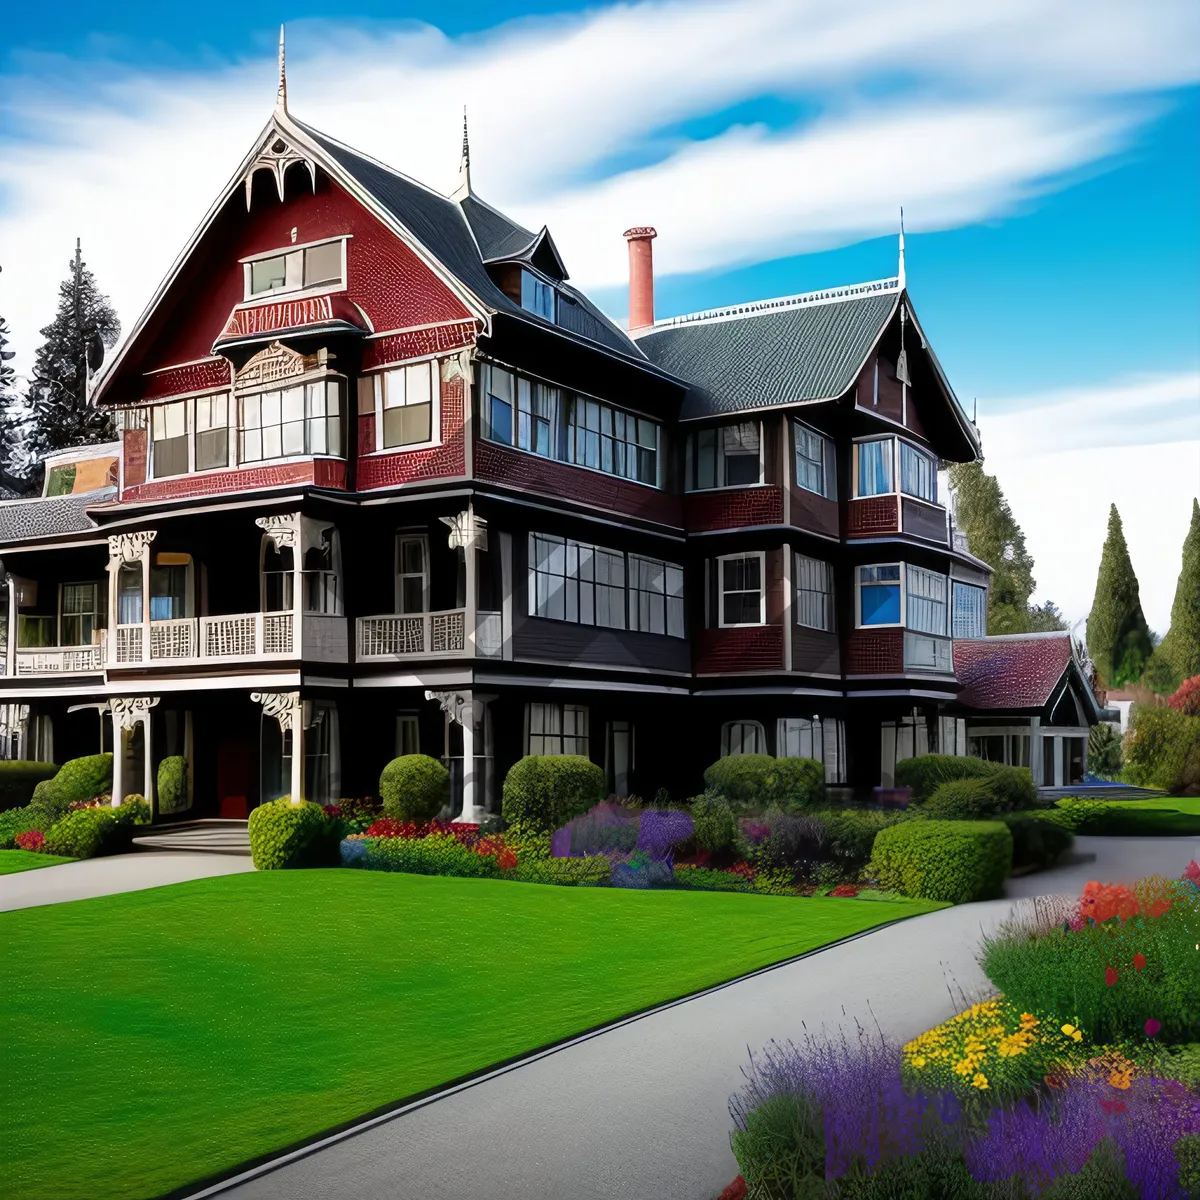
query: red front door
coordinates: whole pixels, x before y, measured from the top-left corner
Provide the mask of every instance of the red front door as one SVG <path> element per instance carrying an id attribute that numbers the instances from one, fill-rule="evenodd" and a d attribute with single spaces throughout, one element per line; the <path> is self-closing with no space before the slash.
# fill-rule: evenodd
<path id="1" fill-rule="evenodd" d="M 217 792 L 220 818 L 244 819 L 248 816 L 250 808 L 252 750 L 250 741 L 246 736 L 236 731 L 228 731 L 221 736 L 217 750 Z"/>

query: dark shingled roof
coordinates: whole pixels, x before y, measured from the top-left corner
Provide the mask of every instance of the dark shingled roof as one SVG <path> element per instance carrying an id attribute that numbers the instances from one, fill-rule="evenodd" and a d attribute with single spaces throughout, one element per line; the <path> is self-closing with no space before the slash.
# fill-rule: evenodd
<path id="1" fill-rule="evenodd" d="M 995 637 L 976 640 L 955 640 L 953 650 L 955 673 L 963 688 L 958 697 L 959 702 L 968 707 L 985 710 L 1042 708 L 1050 701 L 1072 660 L 1073 654 L 1070 633 Z"/>
<path id="2" fill-rule="evenodd" d="M 116 495 L 116 487 L 108 487 L 91 492 L 53 497 L 38 497 L 0 503 L 0 547 L 34 539 L 62 534 L 87 531 L 96 528 L 96 524 L 86 513 L 86 508 L 111 499 Z"/>
<path id="3" fill-rule="evenodd" d="M 847 300 L 786 304 L 740 316 L 737 312 L 656 328 L 638 338 L 639 346 L 654 364 L 692 384 L 681 410 L 681 419 L 694 419 L 780 405 L 838 398 L 848 390 L 895 310 L 901 293 L 897 287 Z"/>
<path id="4" fill-rule="evenodd" d="M 516 246 L 516 253 L 528 247 L 537 237 L 483 203 L 466 198 L 462 204 L 438 194 L 391 169 L 370 160 L 304 124 L 289 117 L 400 222 L 441 265 L 487 307 L 554 330 L 567 337 L 580 336 L 627 357 L 641 360 L 645 358 L 639 347 L 581 293 L 564 282 L 556 285 L 566 301 L 567 318 L 556 325 L 522 308 L 495 285 L 483 262 L 497 257 L 497 248 Z"/>

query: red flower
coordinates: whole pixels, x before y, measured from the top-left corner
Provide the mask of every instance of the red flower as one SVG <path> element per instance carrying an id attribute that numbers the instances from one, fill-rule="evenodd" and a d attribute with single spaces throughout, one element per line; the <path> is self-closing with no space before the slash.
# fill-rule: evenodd
<path id="1" fill-rule="evenodd" d="M 45 841 L 44 832 L 37 830 L 30 830 L 16 835 L 14 839 L 15 845 L 23 850 L 35 852 L 39 851 L 43 848 Z"/>
<path id="2" fill-rule="evenodd" d="M 1161 1031 L 1161 1025 L 1159 1021 L 1153 1018 L 1149 1018 L 1145 1023 L 1144 1029 L 1147 1036 L 1151 1038 L 1155 1037 Z"/>
<path id="3" fill-rule="evenodd" d="M 1111 1114 L 1125 1111 L 1126 1107 L 1124 1102 L 1119 1100 L 1102 1100 L 1101 1104 L 1104 1109 Z"/>
<path id="4" fill-rule="evenodd" d="M 1141 953 L 1139 952 L 1134 955 L 1133 963 L 1136 971 L 1140 971 L 1146 967 L 1146 957 Z"/>
<path id="5" fill-rule="evenodd" d="M 1118 980 L 1118 973 L 1116 969 L 1111 966 L 1107 966 L 1105 973 L 1105 982 L 1108 987 L 1112 987 Z"/>

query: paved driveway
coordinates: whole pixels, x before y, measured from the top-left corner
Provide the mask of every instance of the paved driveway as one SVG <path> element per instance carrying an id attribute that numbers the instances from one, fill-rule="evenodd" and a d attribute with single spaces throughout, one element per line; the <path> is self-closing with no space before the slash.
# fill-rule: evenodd
<path id="1" fill-rule="evenodd" d="M 598 1034 L 434 1100 L 224 1191 L 240 1200 L 399 1200 L 483 1200 L 518 1196 L 525 1200 L 699 1200 L 714 1196 L 737 1172 L 728 1144 L 727 1098 L 739 1085 L 748 1049 L 827 1025 L 876 1021 L 891 1036 L 907 1040 L 983 995 L 987 984 L 974 959 L 981 932 L 1005 918 L 1012 905 L 999 901 L 958 907 L 908 920 Z M 1200 849 L 1200 839 L 1152 840 L 1081 838 L 1078 850 L 1097 859 L 1012 883 L 1014 895 L 1076 890 L 1088 878 L 1125 879 L 1152 871 L 1178 876 Z"/>
<path id="2" fill-rule="evenodd" d="M 177 852 L 139 851 L 37 869 L 0 877 L 0 911 L 51 904 L 155 887 L 189 880 L 254 870 L 249 856 Z"/>

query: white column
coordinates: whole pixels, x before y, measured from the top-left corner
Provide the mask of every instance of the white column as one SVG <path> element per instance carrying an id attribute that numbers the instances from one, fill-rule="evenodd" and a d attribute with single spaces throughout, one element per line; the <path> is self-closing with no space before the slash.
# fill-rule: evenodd
<path id="1" fill-rule="evenodd" d="M 144 723 L 144 791 L 153 813 L 155 788 L 152 773 L 151 721 L 150 710 L 159 703 L 159 697 L 115 697 L 110 700 L 110 710 L 112 715 L 114 755 L 113 767 L 112 800 L 114 806 L 118 806 L 124 799 L 124 774 L 125 734 L 140 721 Z"/>
<path id="2" fill-rule="evenodd" d="M 463 807 L 459 816 L 455 818 L 456 822 L 470 823 L 474 822 L 477 803 L 477 788 L 475 754 L 475 723 L 473 709 L 469 693 L 467 693 L 467 701 L 461 712 L 460 718 L 462 726 L 463 752 Z M 473 554 L 473 550 L 468 548 L 468 555 Z"/>
<path id="3" fill-rule="evenodd" d="M 1063 786 L 1064 772 L 1064 739 L 1060 736 L 1054 735 L 1053 742 L 1054 779 L 1051 786 L 1059 787 Z"/>
<path id="4" fill-rule="evenodd" d="M 304 801 L 304 734 L 303 705 L 294 713 L 291 727 L 290 792 L 292 803 L 298 805 Z"/>
<path id="5" fill-rule="evenodd" d="M 275 718 L 280 726 L 281 736 L 285 737 L 288 732 L 292 733 L 290 786 L 290 799 L 293 804 L 300 804 L 303 799 L 304 740 L 303 735 L 303 705 L 298 691 L 286 692 L 256 692 L 251 694 L 251 700 L 262 705 L 264 715 Z"/>
<path id="6" fill-rule="evenodd" d="M 476 656 L 478 612 L 476 544 L 478 539 L 476 534 L 473 502 L 469 502 L 467 512 L 467 527 L 469 534 L 464 544 L 465 564 L 465 621 L 466 636 L 465 649 L 468 656 Z"/>
<path id="7" fill-rule="evenodd" d="M 124 739 L 125 731 L 117 722 L 117 715 L 114 709 L 111 715 L 113 726 L 113 765 L 111 802 L 113 807 L 118 807 L 123 799 L 124 793 L 124 766 L 125 750 Z"/>
<path id="8" fill-rule="evenodd" d="M 150 590 L 151 544 L 157 535 L 155 530 L 146 530 L 109 536 L 109 604 L 110 622 L 115 632 L 119 616 L 118 607 L 118 591 L 119 573 L 122 565 L 136 563 L 140 564 L 142 575 L 141 661 L 148 661 L 150 657 Z M 115 660 L 115 646 L 111 653 L 111 660 Z"/>
<path id="9" fill-rule="evenodd" d="M 5 595 L 5 602 L 7 609 L 6 642 L 5 651 L 5 674 L 12 675 L 17 675 L 16 658 L 18 611 L 16 604 L 16 579 L 9 573 L 6 578 Z"/>
<path id="10" fill-rule="evenodd" d="M 156 780 L 153 773 L 152 731 L 152 717 L 150 711 L 146 710 L 142 716 L 144 739 L 144 795 L 150 807 L 152 817 L 157 815 L 156 800 Z"/>

